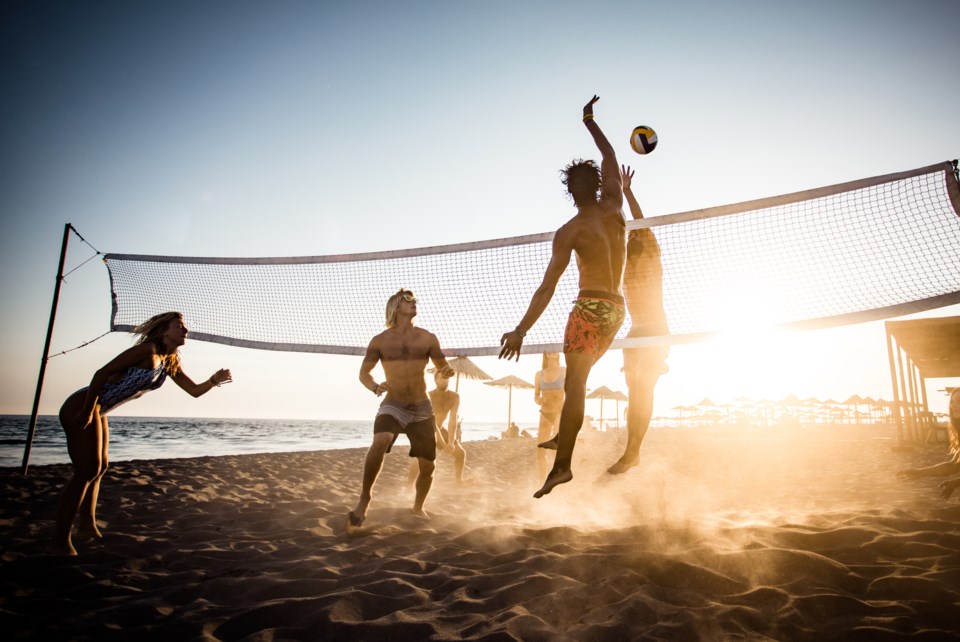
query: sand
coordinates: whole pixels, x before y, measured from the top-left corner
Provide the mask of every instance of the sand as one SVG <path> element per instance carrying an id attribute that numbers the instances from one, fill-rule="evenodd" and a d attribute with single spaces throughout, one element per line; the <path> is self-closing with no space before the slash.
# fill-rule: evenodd
<path id="1" fill-rule="evenodd" d="M 413 498 L 406 489 L 407 448 L 399 446 L 388 457 L 363 529 L 353 538 L 344 533 L 345 514 L 356 502 L 365 449 L 123 462 L 113 463 L 103 484 L 99 515 L 104 542 L 77 542 L 79 558 L 56 557 L 44 554 L 67 465 L 36 466 L 24 479 L 16 469 L 0 469 L 3 496 L 0 523 L 0 629 L 9 640 L 759 640 L 960 640 L 960 501 L 940 502 L 934 480 L 897 481 L 893 471 L 944 459 L 944 445 L 898 450 L 890 439 L 863 439 L 861 431 L 839 427 L 813 430 L 655 430 L 647 437 L 640 466 L 614 479 L 602 473 L 618 452 L 623 434 L 586 434 L 578 445 L 573 480 L 538 501 L 530 496 L 539 486 L 531 440 L 466 443 L 470 485 L 455 485 L 451 459 L 441 455 L 425 521 L 409 513 Z"/>

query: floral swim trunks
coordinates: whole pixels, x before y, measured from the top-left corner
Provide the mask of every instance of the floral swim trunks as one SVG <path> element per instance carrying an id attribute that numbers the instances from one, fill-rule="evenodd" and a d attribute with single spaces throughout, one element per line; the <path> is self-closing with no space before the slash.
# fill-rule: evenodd
<path id="1" fill-rule="evenodd" d="M 593 355 L 595 363 L 605 353 L 613 341 L 625 318 L 625 310 L 623 297 L 608 292 L 581 290 L 569 316 L 564 336 L 564 353 L 580 353 Z"/>

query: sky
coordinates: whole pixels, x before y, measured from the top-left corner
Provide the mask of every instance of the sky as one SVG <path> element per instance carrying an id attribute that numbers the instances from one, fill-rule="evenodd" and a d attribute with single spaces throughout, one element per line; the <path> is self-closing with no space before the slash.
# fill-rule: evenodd
<path id="1" fill-rule="evenodd" d="M 36 388 L 64 226 L 71 222 L 87 243 L 72 235 L 58 310 L 50 354 L 72 349 L 109 331 L 109 276 L 94 251 L 189 256 L 298 256 L 380 251 L 534 234 L 554 230 L 574 213 L 556 173 L 573 158 L 597 156 L 580 120 L 583 103 L 597 93 L 596 115 L 623 160 L 637 168 L 634 189 L 648 217 L 754 199 L 930 165 L 960 155 L 960 85 L 958 81 L 960 4 L 952 0 L 583 2 L 153 2 L 5 2 L 0 25 L 0 254 L 5 352 L 0 369 L 0 414 L 29 414 Z M 674 347 L 657 391 L 655 415 L 676 416 L 674 408 L 709 398 L 720 404 L 742 395 L 776 400 L 793 393 L 802 398 L 892 397 L 882 321 L 826 330 Z M 371 419 L 379 401 L 358 383 L 359 357 L 255 351 L 194 341 L 181 349 L 185 372 L 198 381 L 227 366 L 236 381 L 196 400 L 170 384 L 116 411 L 119 415 L 331 419 Z M 51 414 L 103 364 L 132 344 L 129 335 L 113 333 L 85 347 L 49 359 L 39 413 Z M 461 413 L 467 421 L 505 421 L 508 392 L 461 379 Z M 514 374 L 532 383 L 540 357 L 524 356 L 518 364 L 483 356 L 474 360 L 494 378 Z M 625 391 L 619 351 L 599 361 L 588 383 Z M 661 141 L 655 153 L 641 157 L 629 151 L 628 133 L 638 123 L 654 126 Z M 538 414 L 530 390 L 513 391 L 512 419 L 532 426 Z M 939 390 L 960 380 L 928 381 L 932 411 L 944 411 L 947 398 Z M 958 305 L 918 316 L 960 315 Z M 588 402 L 587 413 L 599 417 L 600 402 Z M 502 332 L 514 327 L 519 319 L 504 318 Z M 329 302 L 350 311 L 348 298 Z"/>

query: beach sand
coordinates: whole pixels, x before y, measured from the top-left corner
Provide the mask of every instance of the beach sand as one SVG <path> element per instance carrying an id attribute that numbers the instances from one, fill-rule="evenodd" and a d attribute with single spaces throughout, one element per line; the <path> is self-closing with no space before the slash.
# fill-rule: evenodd
<path id="1" fill-rule="evenodd" d="M 386 460 L 364 528 L 354 537 L 344 533 L 345 516 L 358 495 L 365 449 L 121 462 L 112 465 L 102 486 L 99 516 L 104 542 L 77 542 L 79 558 L 44 555 L 67 465 L 36 466 L 23 478 L 16 469 L 0 469 L 3 496 L 0 523 L 0 628 L 8 640 L 679 640 L 960 640 L 960 501 L 940 502 L 935 480 L 898 481 L 895 470 L 944 460 L 944 445 L 898 450 L 891 439 L 863 439 L 863 430 L 840 427 L 803 430 L 661 429 L 649 433 L 639 467 L 613 479 L 602 474 L 621 449 L 622 433 L 583 435 L 574 460 L 575 479 L 538 501 L 531 494 L 539 487 L 532 439 L 466 443 L 470 486 L 454 484 L 451 458 L 440 455 L 426 521 L 411 514 L 412 495 L 406 490 L 407 447 L 398 445 Z"/>

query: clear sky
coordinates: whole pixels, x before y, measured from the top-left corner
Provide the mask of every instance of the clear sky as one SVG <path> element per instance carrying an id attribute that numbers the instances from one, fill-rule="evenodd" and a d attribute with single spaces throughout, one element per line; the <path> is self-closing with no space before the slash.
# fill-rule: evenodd
<path id="1" fill-rule="evenodd" d="M 29 413 L 36 384 L 64 224 L 70 222 L 101 252 L 210 256 L 294 256 L 376 251 L 490 239 L 553 230 L 573 214 L 556 174 L 572 158 L 597 156 L 580 119 L 582 105 L 596 92 L 598 118 L 623 160 L 637 168 L 634 190 L 649 217 L 806 189 L 933 164 L 960 155 L 960 83 L 958 79 L 960 4 L 954 0 L 582 2 L 360 2 L 8 2 L 0 26 L 0 252 L 5 348 L 0 373 L 0 414 Z M 790 394 L 842 400 L 853 394 L 892 397 L 882 323 L 870 324 L 763 339 L 747 349 L 727 343 L 675 347 L 658 391 L 656 415 L 709 397 L 719 404 L 741 395 L 778 399 Z M 378 401 L 356 381 L 359 357 L 273 353 L 191 342 L 182 351 L 186 372 L 199 381 L 220 367 L 231 367 L 236 382 L 195 401 L 171 384 L 117 412 L 134 415 L 360 419 L 371 417 Z M 106 332 L 111 306 L 106 268 L 95 259 L 69 276 L 64 286 L 52 348 L 55 354 Z M 66 395 L 88 382 L 94 370 L 131 344 L 128 335 L 114 334 L 49 362 L 40 413 L 53 415 Z M 468 421 L 505 420 L 507 392 L 461 380 L 461 412 Z M 509 364 L 488 356 L 475 361 L 495 378 L 512 373 L 532 382 L 540 358 L 530 356 Z M 639 123 L 655 127 L 661 139 L 656 153 L 640 158 L 628 148 L 628 132 Z M 624 390 L 619 351 L 603 357 L 589 383 Z M 514 391 L 514 418 L 529 424 L 537 418 L 530 391 Z M 90 257 L 93 251 L 72 237 L 67 269 Z M 947 405 L 937 390 L 958 380 L 935 380 L 930 386 L 934 411 Z M 348 315 L 353 300 L 330 301 Z M 505 318 L 498 333 L 514 327 L 518 319 Z M 599 415 L 599 402 L 588 402 L 587 413 Z M 955 306 L 930 315 L 960 314 Z"/>

